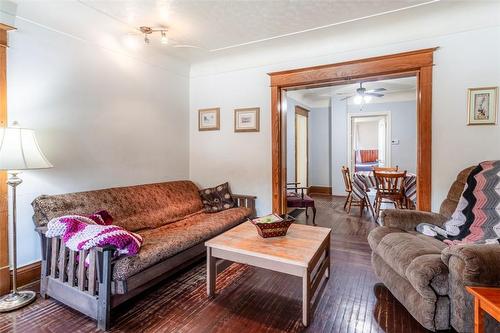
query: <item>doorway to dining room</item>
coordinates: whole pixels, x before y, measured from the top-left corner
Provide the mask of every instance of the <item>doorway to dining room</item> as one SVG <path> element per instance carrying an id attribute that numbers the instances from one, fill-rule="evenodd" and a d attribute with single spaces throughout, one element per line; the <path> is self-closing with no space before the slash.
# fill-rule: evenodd
<path id="1" fill-rule="evenodd" d="M 417 202 L 416 180 L 417 176 L 417 78 L 413 76 L 373 80 L 363 80 L 353 83 L 287 90 L 284 98 L 287 109 L 291 111 L 287 115 L 287 173 L 287 210 L 308 205 L 313 208 L 314 200 L 301 194 L 315 193 L 347 196 L 343 166 L 348 166 L 350 173 L 349 178 L 356 181 L 353 185 L 353 200 L 360 202 L 367 199 L 363 207 L 371 210 L 377 193 L 375 177 L 372 171 L 374 167 L 394 168 L 407 173 L 405 194 L 408 194 L 408 207 L 415 207 Z M 394 207 L 394 203 L 385 200 L 382 209 Z M 300 138 L 307 136 L 307 143 L 300 148 L 298 142 L 306 142 Z M 304 120 L 300 122 L 297 110 L 302 111 Z M 359 101 L 360 87 L 365 95 Z M 304 166 L 298 164 L 299 159 Z"/>
<path id="2" fill-rule="evenodd" d="M 361 105 L 373 95 L 365 99 L 367 87 L 364 85 L 369 82 L 402 78 L 416 78 L 415 98 L 416 118 L 412 125 L 417 128 L 414 135 L 416 141 L 415 168 L 418 174 L 415 185 L 418 196 L 416 201 L 418 209 L 425 211 L 429 211 L 431 207 L 431 178 L 432 106 L 432 77 L 433 55 L 436 48 L 424 49 L 333 64 L 288 70 L 270 73 L 271 113 L 272 136 L 271 140 L 272 154 L 272 191 L 273 211 L 280 213 L 286 212 L 287 202 L 287 180 L 288 174 L 286 165 L 288 157 L 286 145 L 287 139 L 287 116 L 290 110 L 287 106 L 287 94 L 299 89 L 311 89 L 351 84 L 361 85 L 358 99 Z M 336 136 L 338 131 L 332 130 L 330 135 Z M 343 126 L 345 134 L 347 126 L 345 121 Z M 346 157 L 346 143 L 343 149 Z M 376 111 L 368 109 L 365 111 Z"/>

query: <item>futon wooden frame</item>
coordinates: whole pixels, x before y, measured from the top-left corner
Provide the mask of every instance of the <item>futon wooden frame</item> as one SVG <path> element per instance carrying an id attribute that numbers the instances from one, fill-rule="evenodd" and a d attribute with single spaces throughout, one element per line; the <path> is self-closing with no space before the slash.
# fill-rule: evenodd
<path id="1" fill-rule="evenodd" d="M 45 237 L 46 227 L 39 227 L 35 229 L 41 237 L 42 257 L 40 291 L 42 298 L 51 297 L 80 312 L 96 320 L 98 328 L 106 330 L 110 327 L 110 313 L 111 309 L 158 283 L 169 276 L 190 265 L 204 257 L 206 252 L 204 241 L 132 276 L 125 280 L 112 280 L 112 268 L 115 260 L 113 257 L 114 247 L 98 247 L 83 251 L 72 251 L 67 248 L 60 237 L 49 238 Z M 252 208 L 252 216 L 255 216 L 255 196 L 233 195 L 238 207 Z M 89 266 L 85 265 L 84 260 L 89 255 Z"/>

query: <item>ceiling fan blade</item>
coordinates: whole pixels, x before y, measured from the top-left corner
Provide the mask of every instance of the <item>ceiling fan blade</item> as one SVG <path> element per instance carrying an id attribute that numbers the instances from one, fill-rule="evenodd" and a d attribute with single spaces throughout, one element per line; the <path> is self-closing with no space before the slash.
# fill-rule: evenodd
<path id="1" fill-rule="evenodd" d="M 377 89 L 373 89 L 366 91 L 366 93 L 370 93 L 384 91 L 388 90 L 385 88 L 375 88 Z"/>
<path id="2" fill-rule="evenodd" d="M 383 94 L 377 93 L 367 92 L 369 93 L 365 93 L 365 95 L 368 95 L 376 97 L 382 97 L 385 95 Z"/>

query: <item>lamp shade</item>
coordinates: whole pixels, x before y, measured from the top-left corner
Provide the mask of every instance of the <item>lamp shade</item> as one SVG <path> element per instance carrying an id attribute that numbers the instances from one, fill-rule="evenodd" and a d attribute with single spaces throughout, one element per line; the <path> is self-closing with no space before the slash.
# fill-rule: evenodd
<path id="1" fill-rule="evenodd" d="M 20 170 L 37 169 L 50 168 L 53 166 L 46 158 L 40 149 L 34 131 L 30 129 L 15 127 L 8 127 L 6 128 L 0 128 L 0 170 Z"/>

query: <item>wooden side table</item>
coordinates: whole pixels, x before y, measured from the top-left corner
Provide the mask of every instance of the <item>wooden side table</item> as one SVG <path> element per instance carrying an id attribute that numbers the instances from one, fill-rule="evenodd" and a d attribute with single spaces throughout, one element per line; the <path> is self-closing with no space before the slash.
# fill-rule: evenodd
<path id="1" fill-rule="evenodd" d="M 475 333 L 480 333 L 484 332 L 484 313 L 486 312 L 498 321 L 500 321 L 500 288 L 486 287 L 468 287 L 467 285 L 466 289 L 470 294 L 474 296 L 474 319 Z"/>

